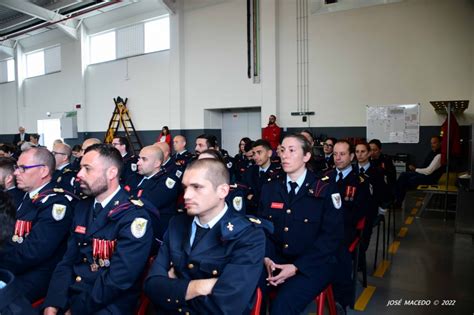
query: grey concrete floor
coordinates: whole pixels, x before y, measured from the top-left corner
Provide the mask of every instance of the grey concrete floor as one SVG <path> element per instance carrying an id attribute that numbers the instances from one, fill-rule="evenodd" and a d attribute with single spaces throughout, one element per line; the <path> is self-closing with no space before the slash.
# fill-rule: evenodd
<path id="1" fill-rule="evenodd" d="M 403 237 L 396 236 L 395 241 L 401 242 L 395 254 L 387 254 L 390 265 L 382 278 L 372 276 L 375 245 L 375 230 L 372 237 L 371 244 L 367 252 L 368 285 L 376 288 L 364 311 L 348 310 L 347 314 L 353 315 L 364 314 L 370 315 L 381 314 L 427 314 L 461 314 L 474 315 L 474 243 L 471 235 L 459 234 L 454 233 L 454 216 L 450 215 L 445 222 L 443 213 L 425 212 L 421 218 L 415 218 L 411 224 L 405 224 L 406 219 L 423 195 L 418 193 L 409 193 L 407 197 L 404 209 L 396 212 L 396 235 L 402 227 L 407 227 L 407 234 Z M 315 305 L 310 305 L 304 313 L 315 314 Z M 363 287 L 359 284 L 357 291 L 356 298 L 362 293 Z M 430 305 L 405 305 L 412 302 Z M 390 229 L 391 236 L 390 243 L 393 243 L 393 230 Z M 387 305 L 391 303 L 400 305 Z"/>

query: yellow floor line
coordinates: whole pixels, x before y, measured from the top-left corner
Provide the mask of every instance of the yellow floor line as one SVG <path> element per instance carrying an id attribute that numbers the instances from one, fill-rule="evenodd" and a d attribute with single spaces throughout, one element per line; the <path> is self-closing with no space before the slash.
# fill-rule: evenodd
<path id="1" fill-rule="evenodd" d="M 408 228 L 406 227 L 402 227 L 399 232 L 398 235 L 398 237 L 405 237 L 408 231 Z"/>
<path id="2" fill-rule="evenodd" d="M 410 215 L 411 214 L 412 215 L 416 215 L 418 211 L 418 209 L 419 208 L 416 207 L 412 208 Z"/>
<path id="3" fill-rule="evenodd" d="M 383 278 L 384 274 L 390 265 L 390 261 L 386 260 L 383 260 L 377 268 L 373 275 L 375 277 Z"/>
<path id="4" fill-rule="evenodd" d="M 400 245 L 400 241 L 394 241 L 390 246 L 388 252 L 391 254 L 395 254 L 397 251 Z"/>
<path id="5" fill-rule="evenodd" d="M 363 291 L 357 300 L 354 307 L 354 310 L 360 311 L 364 311 L 366 307 L 374 293 L 376 289 L 376 287 L 368 285 Z"/>
<path id="6" fill-rule="evenodd" d="M 407 225 L 409 225 L 413 223 L 414 217 L 412 216 L 410 216 L 406 218 L 405 223 Z"/>

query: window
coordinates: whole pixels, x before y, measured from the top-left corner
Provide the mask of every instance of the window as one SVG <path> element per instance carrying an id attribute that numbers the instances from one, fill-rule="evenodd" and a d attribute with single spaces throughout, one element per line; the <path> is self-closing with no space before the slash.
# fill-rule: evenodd
<path id="1" fill-rule="evenodd" d="M 50 73 L 57 72 L 61 70 L 61 53 L 60 46 L 53 47 L 41 50 L 26 54 L 26 62 L 27 78 L 38 76 Z"/>
<path id="2" fill-rule="evenodd" d="M 13 58 L 5 60 L 1 61 L 0 62 L 0 83 L 10 82 L 15 80 L 15 63 Z"/>
<path id="3" fill-rule="evenodd" d="M 145 23 L 145 53 L 157 51 L 165 50 L 170 48 L 170 32 L 169 17 L 167 17 Z"/>
<path id="4" fill-rule="evenodd" d="M 115 46 L 115 31 L 111 31 L 103 34 L 95 35 L 90 37 L 90 57 L 91 63 L 97 63 L 116 59 Z"/>
<path id="5" fill-rule="evenodd" d="M 104 33 L 90 36 L 90 62 L 91 64 L 133 56 L 170 49 L 170 27 L 169 16 L 165 16 L 154 20 L 125 27 Z"/>
<path id="6" fill-rule="evenodd" d="M 45 74 L 44 67 L 44 51 L 42 50 L 37 52 L 29 54 L 26 55 L 27 69 L 27 78 L 31 77 L 43 75 Z"/>

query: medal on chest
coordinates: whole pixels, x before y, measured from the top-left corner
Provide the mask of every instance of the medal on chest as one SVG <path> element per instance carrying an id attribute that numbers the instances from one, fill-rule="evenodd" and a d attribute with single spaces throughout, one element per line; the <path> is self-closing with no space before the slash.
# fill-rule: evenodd
<path id="1" fill-rule="evenodd" d="M 20 244 L 23 243 L 24 239 L 28 236 L 31 231 L 32 226 L 32 222 L 31 221 L 17 220 L 15 224 L 15 229 L 14 234 L 12 237 L 12 241 Z"/>
<path id="2" fill-rule="evenodd" d="M 356 187 L 354 186 L 347 186 L 346 188 L 344 200 L 347 201 L 353 201 L 355 197 L 356 189 Z"/>

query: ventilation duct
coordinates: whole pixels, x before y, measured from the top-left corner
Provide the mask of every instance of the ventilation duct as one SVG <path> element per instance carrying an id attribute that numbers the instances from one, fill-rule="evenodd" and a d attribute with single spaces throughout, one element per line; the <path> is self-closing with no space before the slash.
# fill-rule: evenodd
<path id="1" fill-rule="evenodd" d="M 404 0 L 311 0 L 311 14 L 322 14 L 335 12 L 349 10 L 378 5 L 396 3 Z"/>

